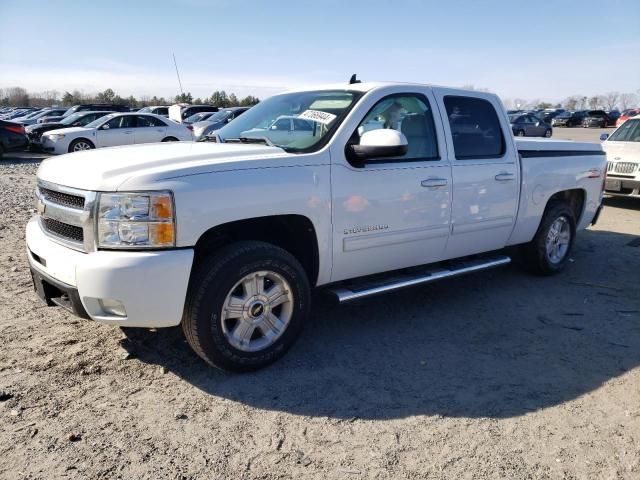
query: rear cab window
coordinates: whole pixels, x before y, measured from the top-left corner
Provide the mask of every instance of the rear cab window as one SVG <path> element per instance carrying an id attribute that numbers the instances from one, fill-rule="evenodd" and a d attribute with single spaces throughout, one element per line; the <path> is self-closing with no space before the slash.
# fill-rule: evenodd
<path id="1" fill-rule="evenodd" d="M 455 158 L 459 160 L 501 158 L 506 153 L 506 143 L 497 113 L 493 105 L 485 99 L 474 97 L 447 95 L 443 99 L 450 128 L 454 147 Z"/>

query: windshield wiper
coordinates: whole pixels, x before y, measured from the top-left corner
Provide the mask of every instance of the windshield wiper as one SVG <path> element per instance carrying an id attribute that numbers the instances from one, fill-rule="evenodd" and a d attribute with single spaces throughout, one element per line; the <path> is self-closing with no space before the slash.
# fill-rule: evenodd
<path id="1" fill-rule="evenodd" d="M 227 138 L 223 139 L 223 143 L 236 143 L 257 144 L 264 144 L 268 146 L 275 146 L 268 138 L 264 137 L 240 137 L 238 138 Z"/>

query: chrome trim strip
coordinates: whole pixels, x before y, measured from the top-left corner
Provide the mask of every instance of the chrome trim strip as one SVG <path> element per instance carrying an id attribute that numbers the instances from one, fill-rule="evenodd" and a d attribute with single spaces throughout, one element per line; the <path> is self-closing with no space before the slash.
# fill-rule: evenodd
<path id="1" fill-rule="evenodd" d="M 356 236 L 343 239 L 343 251 L 347 252 L 376 247 L 387 246 L 429 239 L 445 237 L 449 235 L 450 228 L 449 224 L 424 228 L 401 230 L 397 231 L 377 232 L 370 234 Z"/>

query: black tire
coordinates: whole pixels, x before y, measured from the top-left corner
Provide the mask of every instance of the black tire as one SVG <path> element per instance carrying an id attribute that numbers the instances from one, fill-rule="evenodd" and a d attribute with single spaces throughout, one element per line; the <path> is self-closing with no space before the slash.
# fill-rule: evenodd
<path id="1" fill-rule="evenodd" d="M 163 139 L 162 142 L 173 142 L 180 141 L 176 138 L 171 136 Z"/>
<path id="2" fill-rule="evenodd" d="M 90 140 L 83 138 L 79 138 L 73 141 L 70 144 L 67 152 L 72 153 L 76 151 L 76 147 L 80 144 L 85 144 L 90 148 L 85 148 L 79 151 L 93 149 L 95 149 L 95 145 Z"/>
<path id="3" fill-rule="evenodd" d="M 304 270 L 296 258 L 286 251 L 268 243 L 252 241 L 243 241 L 224 247 L 204 260 L 193 272 L 187 296 L 182 324 L 183 331 L 189 344 L 196 353 L 210 365 L 228 371 L 248 371 L 264 367 L 283 356 L 296 340 L 309 316 L 311 295 L 309 282 Z M 224 331 L 222 313 L 224 302 L 239 281 L 251 273 L 261 271 L 270 271 L 284 278 L 289 286 L 293 297 L 291 315 L 289 323 L 275 342 L 261 350 L 251 352 L 240 350 L 231 344 Z"/>
<path id="4" fill-rule="evenodd" d="M 519 130 L 516 132 L 516 136 L 523 137 L 526 135 L 524 130 Z"/>
<path id="5" fill-rule="evenodd" d="M 553 202 L 547 206 L 541 222 L 537 231 L 532 241 L 521 246 L 519 251 L 521 264 L 530 272 L 540 275 L 551 275 L 556 274 L 562 271 L 566 265 L 570 256 L 575 238 L 576 230 L 576 222 L 573 210 L 564 202 Z M 559 218 L 563 218 L 568 224 L 570 236 L 567 250 L 559 261 L 552 261 L 547 252 L 547 241 L 551 227 Z"/>
<path id="6" fill-rule="evenodd" d="M 544 137 L 547 138 L 551 138 L 552 136 L 552 131 L 551 129 L 547 129 L 545 132 Z"/>

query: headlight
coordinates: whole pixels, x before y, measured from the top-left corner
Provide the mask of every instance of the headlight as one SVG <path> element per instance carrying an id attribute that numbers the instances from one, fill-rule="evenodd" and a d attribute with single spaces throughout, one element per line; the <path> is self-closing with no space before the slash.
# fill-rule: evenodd
<path id="1" fill-rule="evenodd" d="M 52 141 L 56 141 L 64 138 L 65 136 L 65 134 L 49 134 L 51 135 L 47 135 Z"/>
<path id="2" fill-rule="evenodd" d="M 169 192 L 160 192 L 136 193 L 103 193 L 99 194 L 97 219 L 98 247 L 109 248 L 165 248 L 175 246 L 175 223 L 173 201 L 173 195 Z"/>

